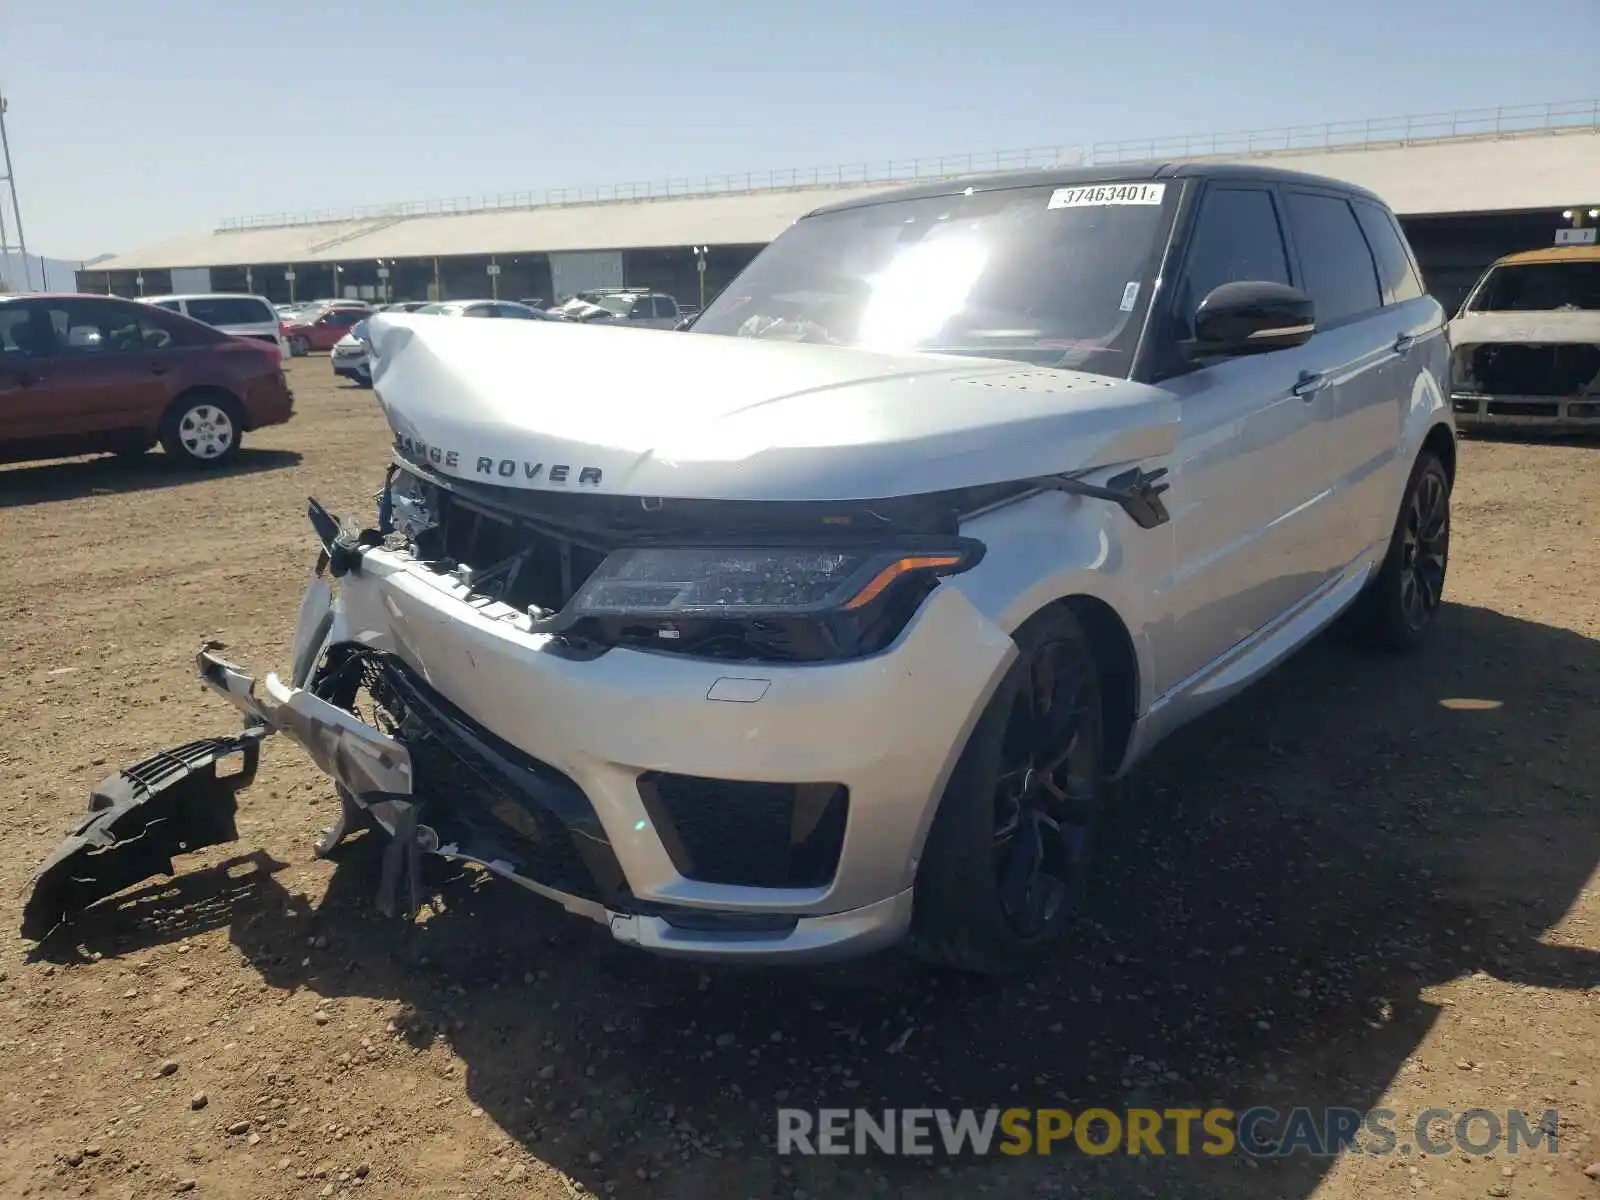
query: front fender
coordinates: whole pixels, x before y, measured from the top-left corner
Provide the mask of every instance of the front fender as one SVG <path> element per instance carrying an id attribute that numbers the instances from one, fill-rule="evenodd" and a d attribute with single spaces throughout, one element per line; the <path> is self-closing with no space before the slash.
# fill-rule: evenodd
<path id="1" fill-rule="evenodd" d="M 962 532 L 983 542 L 988 551 L 975 569 L 944 581 L 960 590 L 980 613 L 1009 634 L 1050 604 L 1073 595 L 1094 598 L 1114 612 L 1127 631 L 1138 664 L 1138 696 L 1146 695 L 1145 681 L 1152 678 L 1150 624 L 1159 613 L 1173 564 L 1172 523 L 1141 529 L 1120 507 L 1106 501 L 1047 491 L 964 522 Z"/>

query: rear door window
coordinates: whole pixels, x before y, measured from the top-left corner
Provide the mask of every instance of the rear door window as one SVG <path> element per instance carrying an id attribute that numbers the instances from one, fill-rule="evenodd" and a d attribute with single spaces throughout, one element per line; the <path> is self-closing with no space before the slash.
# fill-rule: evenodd
<path id="1" fill-rule="evenodd" d="M 1286 206 L 1304 279 L 1303 286 L 1315 305 L 1315 317 L 1318 327 L 1330 326 L 1380 308 L 1383 302 L 1372 252 L 1348 200 L 1338 196 L 1290 190 L 1286 197 Z"/>
<path id="2" fill-rule="evenodd" d="M 188 316 L 214 327 L 259 324 L 276 324 L 276 315 L 265 302 L 246 297 L 231 297 L 221 296 L 196 298 L 187 301 Z"/>
<path id="3" fill-rule="evenodd" d="M 1214 289 L 1229 282 L 1259 281 L 1288 284 L 1290 279 L 1288 258 L 1272 193 L 1264 188 L 1214 187 L 1206 189 L 1192 235 L 1180 286 L 1177 291 L 1179 338 L 1193 337 L 1193 316 L 1201 301 Z"/>
<path id="4" fill-rule="evenodd" d="M 667 296 L 659 295 L 654 297 L 655 317 L 659 319 L 677 319 L 677 306 L 673 299 Z"/>
<path id="5" fill-rule="evenodd" d="M 177 300 L 164 300 L 155 302 L 155 306 L 174 313 L 183 313 L 183 308 L 182 302 Z"/>
<path id="6" fill-rule="evenodd" d="M 1385 303 L 1393 305 L 1421 297 L 1425 291 L 1392 217 L 1378 206 L 1358 201 L 1354 205 L 1354 210 L 1377 265 Z"/>
<path id="7" fill-rule="evenodd" d="M 162 350 L 172 346 L 173 339 L 152 314 L 141 310 L 145 306 L 99 303 L 91 300 L 76 299 L 46 302 L 46 312 L 52 330 L 54 355 L 65 357 L 83 357 Z"/>

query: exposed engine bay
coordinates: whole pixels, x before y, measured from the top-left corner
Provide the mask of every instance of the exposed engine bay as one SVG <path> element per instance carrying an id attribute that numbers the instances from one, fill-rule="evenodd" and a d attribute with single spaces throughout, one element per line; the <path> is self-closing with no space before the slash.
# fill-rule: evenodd
<path id="1" fill-rule="evenodd" d="M 1512 342 L 1491 342 L 1464 347 L 1458 357 L 1456 381 L 1459 387 L 1488 394 L 1539 397 L 1557 397 L 1600 396 L 1600 345 L 1566 344 L 1543 345 Z"/>
<path id="2" fill-rule="evenodd" d="M 1006 484 L 936 495 L 850 503 L 648 499 L 588 494 L 541 493 L 451 479 L 397 459 L 380 503 L 379 534 L 390 548 L 405 548 L 430 570 L 453 578 L 482 600 L 498 602 L 531 615 L 535 628 L 557 634 L 572 654 L 594 653 L 619 644 L 721 659 L 777 661 L 820 661 L 871 653 L 890 640 L 938 581 L 935 572 L 884 590 L 878 601 L 849 611 L 792 616 L 672 616 L 659 619 L 566 611 L 608 556 L 625 547 L 692 547 L 709 556 L 739 548 L 743 555 L 729 570 L 747 572 L 756 545 L 769 574 L 799 573 L 799 560 L 821 553 L 856 553 L 870 561 L 891 537 L 896 554 L 926 538 L 928 550 L 950 551 L 963 515 L 1033 489 L 1027 484 Z M 729 579 L 730 590 L 755 585 L 753 580 Z M 965 542 L 968 554 L 981 555 L 981 546 Z"/>

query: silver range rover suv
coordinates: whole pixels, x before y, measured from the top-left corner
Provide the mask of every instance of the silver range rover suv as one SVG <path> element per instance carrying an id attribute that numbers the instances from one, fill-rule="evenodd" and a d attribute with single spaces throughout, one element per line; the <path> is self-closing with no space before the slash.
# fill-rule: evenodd
<path id="1" fill-rule="evenodd" d="M 380 907 L 413 912 L 423 854 L 466 860 L 601 924 L 619 941 L 675 955 L 779 962 L 847 956 L 902 942 L 927 959 L 987 973 L 1016 970 L 1056 947 L 1088 875 L 1091 827 L 1113 781 L 1173 730 L 1248 685 L 1345 611 L 1378 643 L 1405 650 L 1429 633 L 1445 583 L 1455 451 L 1443 324 L 1393 216 L 1376 196 L 1328 179 L 1240 166 L 1179 165 L 1040 172 L 930 184 L 816 211 L 779 236 L 684 332 L 646 338 L 601 325 L 372 317 L 376 396 L 395 434 L 387 486 L 364 524 L 344 524 L 312 504 L 318 548 L 286 676 L 260 680 L 204 651 L 200 677 L 246 715 L 242 735 L 193 742 L 109 778 L 35 884 L 24 923 L 34 937 L 190 848 L 233 838 L 237 784 L 219 781 L 215 764 L 276 732 L 300 744 L 331 779 L 342 813 L 317 850 L 366 825 L 386 848 Z"/>

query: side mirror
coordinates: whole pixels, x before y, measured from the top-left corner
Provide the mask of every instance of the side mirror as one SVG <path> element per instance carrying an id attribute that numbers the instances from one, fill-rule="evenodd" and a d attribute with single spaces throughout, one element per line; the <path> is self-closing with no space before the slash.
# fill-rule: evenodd
<path id="1" fill-rule="evenodd" d="M 1313 300 L 1296 288 L 1268 281 L 1235 281 L 1218 286 L 1201 301 L 1194 315 L 1195 338 L 1185 346 L 1191 357 L 1232 357 L 1258 354 L 1302 345 L 1312 337 L 1316 330 Z"/>

